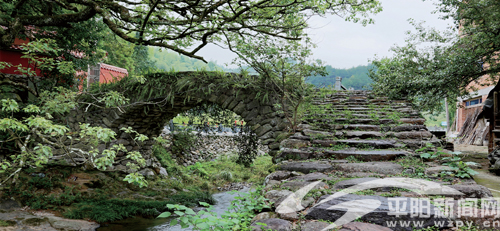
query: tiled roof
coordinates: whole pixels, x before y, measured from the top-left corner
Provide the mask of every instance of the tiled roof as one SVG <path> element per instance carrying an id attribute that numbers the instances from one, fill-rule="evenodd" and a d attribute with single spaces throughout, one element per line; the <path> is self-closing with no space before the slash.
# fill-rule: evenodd
<path id="1" fill-rule="evenodd" d="M 103 63 L 101 63 L 101 68 L 104 69 L 113 71 L 126 74 L 128 75 L 128 71 L 126 69 L 118 67 Z"/>

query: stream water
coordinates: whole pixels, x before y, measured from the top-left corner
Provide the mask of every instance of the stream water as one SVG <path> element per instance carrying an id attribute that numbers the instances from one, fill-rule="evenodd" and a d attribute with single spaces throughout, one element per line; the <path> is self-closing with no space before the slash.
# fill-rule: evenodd
<path id="1" fill-rule="evenodd" d="M 488 170 L 484 169 L 480 169 L 482 170 L 477 170 L 478 174 L 473 176 L 476 183 L 487 187 L 491 192 L 494 198 L 500 198 L 500 177 L 491 173 Z"/>
<path id="2" fill-rule="evenodd" d="M 149 219 L 138 217 L 134 217 L 114 222 L 109 224 L 104 227 L 98 228 L 97 231 L 121 231 L 125 230 L 130 231 L 189 231 L 192 229 L 188 228 L 182 229 L 180 225 L 172 226 L 169 225 L 171 218 L 159 219 Z M 213 212 L 217 213 L 220 217 L 228 209 L 231 203 L 238 194 L 239 193 L 225 192 L 213 194 L 216 203 L 213 207 L 212 213 Z M 245 188 L 237 192 L 247 192 L 251 189 Z"/>

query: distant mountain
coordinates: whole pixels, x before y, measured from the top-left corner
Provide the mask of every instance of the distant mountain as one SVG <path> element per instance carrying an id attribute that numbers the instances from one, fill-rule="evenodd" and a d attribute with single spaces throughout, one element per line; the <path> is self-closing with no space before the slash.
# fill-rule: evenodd
<path id="1" fill-rule="evenodd" d="M 167 71 L 175 70 L 176 71 L 193 71 L 200 70 L 204 69 L 208 71 L 223 70 L 223 68 L 216 63 L 212 61 L 205 63 L 201 60 L 195 59 L 179 54 L 175 52 L 165 50 L 161 50 L 155 47 L 148 47 L 149 58 L 154 61 L 157 68 Z"/>
<path id="2" fill-rule="evenodd" d="M 149 60 L 152 60 L 157 68 L 167 71 L 173 70 L 178 71 L 195 71 L 204 69 L 208 71 L 222 70 L 222 71 L 238 73 L 240 72 L 240 68 L 228 68 L 217 64 L 217 62 L 212 61 L 205 63 L 199 60 L 187 57 L 174 52 L 163 50 L 153 47 L 148 47 Z M 364 66 L 359 66 L 347 69 L 334 68 L 327 64 L 326 69 L 329 74 L 325 77 L 319 76 L 314 76 L 306 78 L 306 82 L 311 83 L 319 87 L 326 87 L 335 84 L 335 76 L 342 76 L 342 84 L 348 88 L 352 87 L 357 90 L 360 90 L 365 88 L 369 88 L 369 84 L 373 82 L 368 76 L 368 70 L 373 67 L 372 65 Z M 252 74 L 256 74 L 254 70 L 250 69 L 246 69 Z"/>
<path id="3" fill-rule="evenodd" d="M 374 67 L 371 65 L 364 66 L 362 65 L 355 67 L 347 69 L 334 68 L 327 64 L 326 69 L 328 75 L 324 77 L 320 76 L 314 76 L 306 78 L 306 82 L 316 85 L 318 87 L 326 87 L 330 85 L 334 86 L 336 77 L 338 76 L 342 77 L 342 84 L 348 88 L 352 87 L 356 90 L 371 89 L 369 85 L 373 81 L 368 75 L 368 70 Z"/>

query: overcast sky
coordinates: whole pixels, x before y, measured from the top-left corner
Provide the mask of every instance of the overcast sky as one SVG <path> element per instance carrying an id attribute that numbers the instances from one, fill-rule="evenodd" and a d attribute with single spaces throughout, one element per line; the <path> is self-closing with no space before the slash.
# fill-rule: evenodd
<path id="1" fill-rule="evenodd" d="M 330 16 L 325 18 L 317 17 L 311 19 L 310 24 L 311 28 L 309 31 L 313 41 L 318 47 L 314 49 L 314 58 L 323 60 L 326 64 L 336 68 L 348 68 L 360 65 L 367 65 L 372 58 L 376 55 L 379 57 L 392 56 L 388 49 L 395 44 L 403 45 L 406 37 L 406 31 L 414 29 L 407 21 L 410 17 L 418 22 L 425 21 L 426 25 L 441 29 L 451 26 L 452 21 L 445 21 L 438 18 L 439 14 L 431 14 L 437 7 L 432 4 L 438 0 L 427 0 L 424 2 L 421 0 L 382 0 L 383 11 L 372 18 L 376 23 L 365 27 L 351 22 L 347 22 L 343 19 L 336 16 Z M 199 54 L 208 60 L 217 61 L 218 65 L 230 62 L 235 56 L 231 52 L 212 46 L 201 50 Z"/>

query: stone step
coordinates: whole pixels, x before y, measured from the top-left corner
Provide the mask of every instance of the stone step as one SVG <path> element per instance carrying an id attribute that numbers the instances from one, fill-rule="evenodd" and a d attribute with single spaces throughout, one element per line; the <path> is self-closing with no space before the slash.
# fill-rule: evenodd
<path id="1" fill-rule="evenodd" d="M 392 131 L 396 132 L 409 131 L 418 131 L 423 130 L 428 131 L 424 125 L 410 125 L 390 126 L 386 126 L 363 124 L 350 124 L 346 125 L 340 124 L 320 124 L 313 128 L 313 126 L 305 124 L 301 124 L 299 127 L 299 131 L 304 128 L 314 130 L 331 132 L 333 130 L 344 130 L 373 131 L 378 131 L 387 132 Z"/>
<path id="2" fill-rule="evenodd" d="M 331 123 L 344 124 L 348 123 L 353 124 L 370 124 L 374 125 L 381 124 L 394 124 L 394 120 L 390 119 L 377 119 L 379 120 L 373 119 L 355 119 L 340 118 L 336 119 L 306 119 L 305 121 L 309 123 Z M 424 124 L 426 120 L 422 118 L 401 118 L 397 121 L 405 124 L 420 125 L 424 125 Z"/>
<path id="3" fill-rule="evenodd" d="M 430 208 L 422 212 L 426 216 L 413 216 L 414 212 L 410 209 L 416 209 L 411 206 L 413 198 L 407 197 L 398 197 L 399 204 L 395 205 L 396 201 L 391 201 L 386 197 L 349 194 L 341 197 L 330 195 L 325 195 L 319 198 L 318 203 L 307 211 L 305 218 L 312 220 L 336 221 L 345 215 L 347 208 L 363 206 L 368 213 L 357 219 L 358 220 L 387 227 L 389 222 L 393 222 L 397 225 L 389 230 L 409 230 L 407 231 L 432 227 L 439 223 L 448 224 L 448 218 L 444 217 L 438 208 L 437 208 L 429 201 L 423 203 Z M 410 226 L 401 225 L 399 221 L 416 221 Z M 397 211 L 398 216 L 394 215 L 394 206 L 400 206 Z"/>
<path id="4" fill-rule="evenodd" d="M 429 143 L 436 147 L 440 147 L 442 141 L 433 138 L 429 140 L 410 139 L 402 140 L 398 140 L 398 143 L 395 145 L 399 148 L 408 148 L 414 150 L 424 147 Z"/>
<path id="5" fill-rule="evenodd" d="M 395 122 L 391 119 L 381 119 L 377 120 L 371 119 L 351 119 L 343 118 L 339 118 L 337 119 L 313 119 L 311 120 L 309 119 L 305 121 L 310 122 L 329 123 L 346 124 L 344 123 L 363 124 L 391 124 Z"/>
<path id="6" fill-rule="evenodd" d="M 345 118 L 349 116 L 349 117 L 356 118 L 370 118 L 374 115 L 376 115 L 380 118 L 389 117 L 395 115 L 394 113 L 380 112 L 357 112 L 352 114 L 338 113 L 332 114 L 334 113 L 324 114 L 305 114 L 306 118 L 315 118 L 319 119 L 320 118 L 330 118 L 328 119 L 337 118 Z M 420 118 L 418 113 L 402 113 L 397 116 L 408 117 L 416 117 Z"/>
<path id="7" fill-rule="evenodd" d="M 407 124 L 420 125 L 424 125 L 424 124 L 426 120 L 427 119 L 421 118 L 401 118 L 399 121 L 399 122 Z"/>
<path id="8" fill-rule="evenodd" d="M 315 140 L 311 141 L 312 144 L 316 144 L 322 147 L 331 147 L 337 145 L 346 145 L 350 147 L 358 147 L 365 148 L 369 147 L 377 149 L 381 149 L 396 148 L 396 141 L 392 140 Z"/>
<path id="9" fill-rule="evenodd" d="M 362 178 L 357 178 L 346 180 L 340 181 L 334 184 L 332 188 L 338 190 L 344 189 L 361 184 L 365 184 L 371 181 L 378 180 L 382 179 L 381 178 L 369 177 L 366 177 Z M 378 187 L 371 190 L 377 191 L 381 191 L 385 192 L 390 191 L 394 188 L 392 187 Z"/>
<path id="10" fill-rule="evenodd" d="M 388 101 L 371 102 L 368 100 L 357 101 L 353 101 L 346 99 L 340 99 L 316 98 L 312 100 L 313 105 L 314 104 L 325 104 L 344 105 L 394 105 L 406 105 L 409 103 L 403 103 L 395 104 Z"/>
<path id="11" fill-rule="evenodd" d="M 395 160 L 396 158 L 408 155 L 408 152 L 402 151 L 382 150 L 384 151 L 368 151 L 346 150 L 340 150 L 336 151 L 326 150 L 324 152 L 326 158 L 330 158 L 334 157 L 336 159 L 345 159 L 352 156 L 359 160 L 364 161 L 388 161 Z"/>
<path id="12" fill-rule="evenodd" d="M 312 162 L 287 162 L 282 164 L 278 166 L 278 170 L 279 169 L 287 171 L 295 171 L 304 173 L 319 172 L 328 172 L 333 170 L 333 166 L 330 164 L 326 162 L 322 161 L 316 161 Z"/>
<path id="13" fill-rule="evenodd" d="M 345 172 L 365 172 L 382 174 L 387 175 L 396 175 L 401 174 L 404 169 L 401 165 L 393 162 L 365 162 L 361 163 L 345 163 L 335 164 L 334 167 L 335 170 Z"/>
<path id="14" fill-rule="evenodd" d="M 359 160 L 364 161 L 390 161 L 394 160 L 399 157 L 409 155 L 409 153 L 404 151 L 386 150 L 379 150 L 375 151 L 371 150 L 332 150 L 324 148 L 283 148 L 280 154 L 276 155 L 276 159 L 283 160 L 297 160 L 320 159 L 334 159 L 339 160 L 349 158 L 347 157 L 352 156 Z"/>
<path id="15" fill-rule="evenodd" d="M 370 105 L 374 105 L 372 104 L 362 104 L 342 105 L 337 104 L 330 106 L 331 109 L 344 110 L 352 110 L 350 109 L 359 110 L 363 110 L 380 111 L 384 110 L 387 111 L 408 110 L 412 110 L 414 109 L 410 106 L 406 105 L 388 105 L 384 107 L 376 106 L 375 105 L 370 107 Z"/>
<path id="16" fill-rule="evenodd" d="M 414 116 L 419 116 L 420 118 L 420 113 L 417 111 L 412 109 L 390 110 L 385 111 L 383 110 L 360 110 L 340 109 L 324 109 L 321 114 L 330 114 L 333 116 L 337 116 L 341 114 L 343 115 L 350 114 L 350 115 L 355 114 L 367 114 L 388 115 L 392 115 L 395 113 L 399 113 L 397 114 L 403 116 L 407 115 Z M 309 112 L 305 115 L 318 115 L 317 111 L 307 111 Z M 350 112 L 346 114 L 346 110 Z"/>

